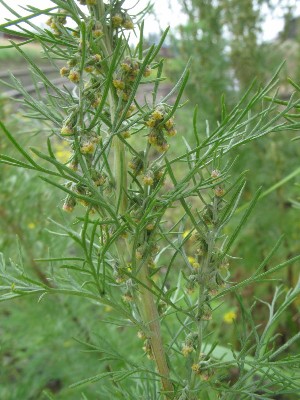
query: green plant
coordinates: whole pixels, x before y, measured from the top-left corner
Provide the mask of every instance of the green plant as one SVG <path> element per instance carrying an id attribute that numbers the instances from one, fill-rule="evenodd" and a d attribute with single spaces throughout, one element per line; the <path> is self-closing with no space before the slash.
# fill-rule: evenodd
<path id="1" fill-rule="evenodd" d="M 288 350 L 300 336 L 296 334 L 280 346 L 275 333 L 278 320 L 299 294 L 299 282 L 293 290 L 277 288 L 269 308 L 269 322 L 263 327 L 257 326 L 254 313 L 244 306 L 241 291 L 245 286 L 262 284 L 270 275 L 299 260 L 298 256 L 264 270 L 280 244 L 279 240 L 254 273 L 241 282 L 230 282 L 230 251 L 261 194 L 259 190 L 230 234 L 226 236 L 224 230 L 235 214 L 245 186 L 244 173 L 233 180 L 230 174 L 236 164 L 229 162 L 230 151 L 270 133 L 298 129 L 298 124 L 287 115 L 299 104 L 291 99 L 282 109 L 277 105 L 274 91 L 278 83 L 278 71 L 268 85 L 251 96 L 252 86 L 232 111 L 227 112 L 223 101 L 221 122 L 214 131 L 198 132 L 196 107 L 193 121 L 194 143 L 188 143 L 182 131 L 181 137 L 185 146 L 179 155 L 169 156 L 176 137 L 175 118 L 189 73 L 187 67 L 172 92 L 159 101 L 159 87 L 162 80 L 163 60 L 156 60 L 167 31 L 158 45 L 143 50 L 143 17 L 147 12 L 135 17 L 130 15 L 125 1 L 80 0 L 87 8 L 80 8 L 74 0 L 52 0 L 55 7 L 43 10 L 30 7 L 30 14 L 23 18 L 11 9 L 17 19 L 2 25 L 2 31 L 14 32 L 11 27 L 20 27 L 27 42 L 38 40 L 51 64 L 66 63 L 59 71 L 67 80 L 64 88 L 56 88 L 22 49 L 22 44 L 11 43 L 30 64 L 37 81 L 42 81 L 47 95 L 30 96 L 15 77 L 12 83 L 22 94 L 27 118 L 42 120 L 50 133 L 47 142 L 47 154 L 38 148 L 25 149 L 1 122 L 2 131 L 25 160 L 1 154 L 0 162 L 40 173 L 42 179 L 65 193 L 63 210 L 76 213 L 73 224 L 56 223 L 57 233 L 73 243 L 75 252 L 37 260 L 48 265 L 49 282 L 42 282 L 28 275 L 23 266 L 1 260 L 1 301 L 35 294 L 41 299 L 49 295 L 74 296 L 114 310 L 110 323 L 123 327 L 123 343 L 118 350 L 103 337 L 103 345 L 85 344 L 91 351 L 98 351 L 109 366 L 105 371 L 75 383 L 73 387 L 90 385 L 102 380 L 103 396 L 119 398 L 226 399 L 269 398 L 275 393 L 294 395 L 300 391 L 300 378 L 297 372 L 299 356 L 289 356 Z M 220 329 L 210 328 L 219 321 L 210 322 L 229 293 L 234 293 L 240 309 L 241 321 L 235 332 L 237 339 L 231 346 L 224 343 Z M 52 144 L 58 138 L 69 143 L 71 153 L 68 162 L 58 161 Z M 26 21 L 33 29 L 32 18 L 41 14 L 48 15 L 50 29 L 43 30 L 37 27 L 34 33 L 20 24 Z M 144 342 L 140 346 L 148 357 L 133 357 L 126 345 L 136 335 Z M 152 99 L 137 100 L 137 91 L 145 83 L 154 85 Z M 128 31 L 140 31 L 139 42 L 133 50 L 128 44 Z M 178 96 L 172 105 L 167 102 L 175 92 Z M 67 78 L 75 86 L 71 91 Z M 229 320 L 234 319 L 236 314 L 231 312 Z M 265 99 L 268 94 L 272 96 L 266 104 Z"/>
<path id="2" fill-rule="evenodd" d="M 202 0 L 177 0 L 185 17 L 178 28 L 178 32 L 173 37 L 173 47 L 176 57 L 169 59 L 166 66 L 172 80 L 176 82 L 180 72 L 192 54 L 191 75 L 186 90 L 192 104 L 198 104 L 202 113 L 201 118 L 215 124 L 220 117 L 219 98 L 225 95 L 227 107 L 233 107 L 239 97 L 248 88 L 255 76 L 260 82 L 266 83 L 271 77 L 273 71 L 283 58 L 291 61 L 287 64 L 297 64 L 292 55 L 284 51 L 277 40 L 264 42 L 263 35 L 263 26 L 266 16 L 270 17 L 275 9 L 283 14 L 289 2 L 280 1 L 274 6 L 271 1 L 259 0 L 255 1 L 251 0 L 218 0 L 214 1 Z M 291 66 L 287 65 L 287 74 L 291 75 Z M 294 15 L 291 11 L 289 19 Z"/>

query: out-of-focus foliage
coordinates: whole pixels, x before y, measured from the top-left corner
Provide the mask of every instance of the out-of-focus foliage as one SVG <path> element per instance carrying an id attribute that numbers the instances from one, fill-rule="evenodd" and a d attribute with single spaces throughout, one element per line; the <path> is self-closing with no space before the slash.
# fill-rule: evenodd
<path id="1" fill-rule="evenodd" d="M 176 60 L 169 60 L 169 74 L 176 80 L 179 72 L 190 57 L 192 58 L 191 71 L 191 78 L 187 87 L 187 92 L 190 100 L 193 104 L 197 103 L 206 119 L 213 123 L 220 118 L 220 97 L 225 94 L 226 104 L 230 107 L 235 103 L 238 95 L 244 91 L 256 77 L 260 83 L 265 83 L 271 76 L 273 71 L 286 56 L 285 46 L 281 46 L 279 41 L 267 42 L 262 41 L 262 28 L 265 17 L 276 9 L 281 8 L 282 14 L 286 14 L 286 25 L 292 18 L 294 9 L 285 1 L 274 2 L 267 0 L 219 0 L 215 1 L 201 0 L 178 0 L 187 18 L 187 22 L 179 26 L 178 33 L 174 37 L 173 45 Z M 288 35 L 284 34 L 282 40 Z"/>

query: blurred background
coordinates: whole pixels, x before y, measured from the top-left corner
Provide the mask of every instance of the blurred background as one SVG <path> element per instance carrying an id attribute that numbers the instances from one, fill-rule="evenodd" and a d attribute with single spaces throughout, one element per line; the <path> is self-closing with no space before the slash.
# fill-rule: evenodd
<path id="1" fill-rule="evenodd" d="M 154 1 L 152 12 L 145 20 L 146 42 L 150 45 L 159 41 L 162 30 L 170 25 L 171 29 L 160 56 L 165 58 L 164 82 L 161 90 L 166 92 L 177 82 L 188 60 L 192 57 L 190 79 L 185 92 L 186 105 L 178 111 L 176 119 L 178 135 L 170 151 L 173 155 L 184 150 L 182 137 L 193 143 L 192 122 L 194 107 L 199 104 L 198 122 L 204 138 L 207 124 L 214 130 L 221 115 L 221 96 L 225 98 L 227 109 L 231 109 L 256 78 L 253 92 L 268 82 L 282 61 L 286 60 L 280 76 L 281 83 L 278 96 L 285 101 L 293 93 L 286 80 L 289 76 L 300 86 L 300 7 L 297 1 L 247 0 L 173 0 L 169 2 Z M 112 338 L 109 345 L 113 348 L 120 345 L 121 328 L 113 328 L 101 321 L 111 319 L 111 309 L 100 309 L 92 304 L 83 304 L 78 299 L 53 297 L 39 302 L 32 297 L 0 304 L 0 399 L 14 400 L 54 398 L 67 399 L 81 398 L 82 389 L 67 389 L 73 382 L 103 371 L 103 365 L 99 365 L 99 352 L 82 352 L 91 349 L 73 338 L 89 343 L 105 343 L 105 336 Z M 259 186 L 266 190 L 293 173 L 293 178 L 273 191 L 258 203 L 252 216 L 232 251 L 232 255 L 237 258 L 231 265 L 232 280 L 237 281 L 251 275 L 281 235 L 285 234 L 283 244 L 273 259 L 272 266 L 300 253 L 299 165 L 300 143 L 291 141 L 297 134 L 287 132 L 279 135 L 273 134 L 239 149 L 230 159 L 236 159 L 231 180 L 247 169 L 247 184 L 242 204 L 250 200 Z M 72 224 L 73 216 L 62 214 L 63 194 L 39 179 L 35 173 L 1 165 L 0 174 L 0 250 L 8 263 L 23 264 L 28 272 L 46 282 L 46 274 L 43 263 L 36 259 L 71 254 L 76 256 L 77 249 L 65 238 L 51 233 L 56 230 L 51 220 L 64 224 Z M 26 118 L 23 107 L 18 103 L 19 95 L 10 84 L 9 70 L 33 93 L 35 88 L 27 63 L 15 49 L 0 48 L 1 72 L 0 118 L 23 146 L 46 147 L 45 127 L 40 121 Z M 239 316 L 233 300 L 217 311 L 212 324 L 216 329 L 221 327 L 224 341 L 234 342 L 234 332 L 238 328 Z M 300 326 L 299 301 L 292 304 L 289 314 L 278 323 L 279 341 L 284 342 L 286 338 L 299 331 Z M 23 48 L 57 85 L 61 84 L 58 66 L 51 65 L 44 59 L 38 44 L 30 44 Z M 246 288 L 244 295 L 252 305 L 254 295 L 270 302 L 275 287 L 267 284 L 261 288 Z M 299 265 L 290 265 L 277 276 L 287 288 L 293 286 L 298 278 Z M 56 156 L 63 162 L 67 162 L 69 155 L 68 143 L 57 141 L 55 145 Z M 20 158 L 5 137 L 0 135 L 0 152 Z M 98 385 L 90 385 L 84 389 L 85 395 L 93 400 L 101 391 Z M 135 353 L 142 357 L 140 346 L 133 336 L 127 342 L 133 357 Z M 1 34 L 0 45 L 9 44 L 9 40 L 22 41 L 21 37 Z M 1 22 L 10 17 L 9 13 L 0 5 Z M 265 310 L 258 307 L 258 323 L 266 318 Z M 19 1 L 20 5 L 38 5 L 39 1 Z M 34 23 L 45 27 L 45 18 L 39 17 Z M 51 6 L 51 1 L 43 1 L 43 7 Z M 146 2 L 140 1 L 138 8 L 142 8 Z M 133 46 L 137 39 L 133 35 L 131 39 Z M 129 8 L 136 1 L 127 1 Z M 27 13 L 20 8 L 21 15 Z"/>

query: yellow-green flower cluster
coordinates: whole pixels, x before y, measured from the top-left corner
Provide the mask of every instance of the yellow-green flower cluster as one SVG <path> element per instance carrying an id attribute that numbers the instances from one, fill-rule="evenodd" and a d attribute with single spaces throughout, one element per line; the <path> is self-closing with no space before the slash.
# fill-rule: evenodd
<path id="1" fill-rule="evenodd" d="M 61 141 L 59 142 L 55 142 L 54 147 L 53 145 L 54 150 L 54 154 L 57 159 L 62 163 L 65 163 L 71 158 L 72 154 L 69 147 L 69 143 L 65 141 Z"/>
<path id="2" fill-rule="evenodd" d="M 194 350 L 197 343 L 198 335 L 199 334 L 195 333 L 192 332 L 186 336 L 184 343 L 182 347 L 181 351 L 184 357 L 188 357 Z"/>
<path id="3" fill-rule="evenodd" d="M 120 68 L 117 74 L 113 81 L 113 85 L 117 90 L 118 96 L 122 98 L 123 101 L 127 101 L 132 91 L 132 87 L 135 80 L 141 69 L 142 61 L 136 59 L 132 59 L 128 57 L 123 60 L 124 61 L 120 64 Z M 151 73 L 151 67 L 147 65 L 143 72 L 143 77 L 148 77 Z"/>
<path id="4" fill-rule="evenodd" d="M 65 200 L 62 209 L 67 212 L 72 212 L 74 209 L 76 205 L 76 200 L 74 196 L 68 195 Z"/>
<path id="5" fill-rule="evenodd" d="M 237 315 L 235 311 L 228 311 L 230 312 L 226 312 L 223 317 L 223 321 L 228 324 L 232 324 L 237 317 Z"/>
<path id="6" fill-rule="evenodd" d="M 131 30 L 134 29 L 134 25 L 132 20 L 128 13 L 126 12 L 121 11 L 116 13 L 111 16 L 111 20 L 113 28 L 123 28 L 127 30 Z"/>
<path id="7" fill-rule="evenodd" d="M 143 349 L 145 353 L 146 354 L 148 359 L 153 360 L 154 360 L 154 356 L 153 351 L 151 346 L 151 342 L 150 339 L 147 338 L 144 343 Z"/>
<path id="8" fill-rule="evenodd" d="M 142 173 L 143 169 L 144 166 L 143 161 L 144 152 L 142 151 L 136 156 L 131 159 L 128 164 L 128 167 L 134 171 L 135 175 L 138 175 Z"/>
<path id="9" fill-rule="evenodd" d="M 52 30 L 55 35 L 61 35 L 61 30 L 63 25 L 65 25 L 67 21 L 66 10 L 60 9 L 58 10 L 58 14 L 50 17 L 46 22 L 46 23 Z"/>
<path id="10" fill-rule="evenodd" d="M 175 136 L 177 132 L 175 126 L 174 120 L 172 117 L 163 123 L 164 119 L 167 115 L 168 110 L 166 106 L 160 105 L 154 109 L 150 116 L 145 122 L 146 126 L 147 126 L 151 129 L 148 138 L 149 143 L 155 147 L 158 151 L 163 152 L 168 151 L 169 145 L 166 139 L 166 135 L 170 137 Z"/>

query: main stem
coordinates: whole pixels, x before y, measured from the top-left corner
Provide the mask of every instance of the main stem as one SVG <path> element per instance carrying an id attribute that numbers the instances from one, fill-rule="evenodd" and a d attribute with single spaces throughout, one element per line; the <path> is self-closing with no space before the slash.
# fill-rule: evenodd
<path id="1" fill-rule="evenodd" d="M 117 137 L 115 137 L 114 140 L 115 149 L 114 154 L 115 158 L 114 159 L 115 179 L 118 209 L 118 213 L 122 215 L 126 212 L 127 206 L 127 194 L 126 196 L 127 188 L 127 177 L 125 147 L 123 142 Z"/>
<path id="2" fill-rule="evenodd" d="M 161 376 L 162 387 L 165 392 L 165 397 L 169 399 L 173 397 L 174 389 L 169 377 L 169 370 L 163 345 L 160 327 L 158 310 L 153 295 L 149 289 L 151 289 L 151 282 L 149 278 L 148 264 L 144 261 L 139 271 L 139 279 L 142 284 L 139 288 L 141 313 L 144 323 L 150 335 L 150 339 L 151 347 L 157 367 L 158 371 Z M 113 139 L 114 151 L 114 171 L 116 190 L 117 205 L 118 213 L 122 215 L 127 211 L 127 170 L 125 148 L 124 144 L 116 135 Z M 106 51 L 111 55 L 113 46 L 112 43 L 112 38 L 109 37 L 107 27 L 103 24 Z M 109 98 L 111 118 L 113 124 L 117 105 L 112 90 L 110 90 Z M 97 0 L 97 14 L 98 19 L 105 14 L 105 8 L 102 0 Z"/>
<path id="3" fill-rule="evenodd" d="M 154 296 L 149 289 L 151 289 L 151 282 L 149 278 L 149 274 L 147 262 L 142 263 L 139 273 L 139 280 L 144 285 L 139 285 L 141 314 L 146 327 L 150 334 L 150 338 L 151 347 L 158 371 L 161 376 L 161 381 L 163 389 L 166 392 L 165 397 L 169 399 L 173 397 L 174 389 L 169 376 L 169 368 L 167 362 L 163 345 L 158 312 Z"/>

